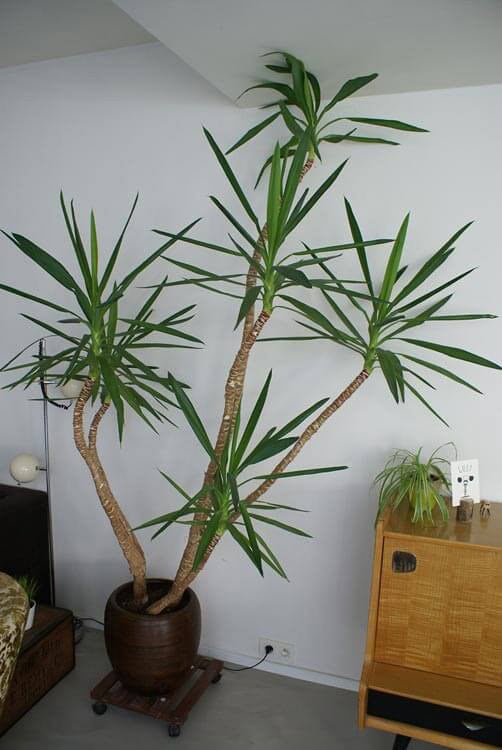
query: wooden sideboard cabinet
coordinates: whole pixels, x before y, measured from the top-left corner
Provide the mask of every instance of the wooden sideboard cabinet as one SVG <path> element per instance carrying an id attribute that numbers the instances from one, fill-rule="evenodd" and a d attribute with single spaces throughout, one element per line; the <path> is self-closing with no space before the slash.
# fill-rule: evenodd
<path id="1" fill-rule="evenodd" d="M 450 522 L 425 525 L 411 524 L 408 506 L 384 514 L 377 525 L 365 657 L 359 691 L 359 726 L 376 728 L 396 734 L 394 749 L 406 748 L 411 737 L 446 747 L 471 750 L 502 746 L 502 503 L 491 503 L 491 518 L 480 519 L 479 504 L 475 506 L 472 524 L 456 523 L 454 509 L 450 509 Z"/>

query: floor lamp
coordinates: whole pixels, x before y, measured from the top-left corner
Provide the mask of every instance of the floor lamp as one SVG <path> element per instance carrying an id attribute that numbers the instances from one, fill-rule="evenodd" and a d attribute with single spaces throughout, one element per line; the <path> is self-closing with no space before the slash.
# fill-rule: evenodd
<path id="1" fill-rule="evenodd" d="M 54 565 L 52 521 L 50 460 L 50 441 L 48 413 L 49 405 L 62 409 L 67 410 L 71 407 L 73 399 L 77 398 L 83 385 L 79 381 L 71 380 L 64 384 L 61 388 L 63 395 L 63 399 L 51 398 L 48 393 L 48 386 L 54 382 L 41 376 L 39 383 L 42 396 L 43 410 L 44 452 L 44 465 L 41 465 L 40 459 L 30 453 L 21 453 L 14 457 L 10 463 L 9 469 L 11 475 L 18 485 L 26 484 L 34 481 L 41 471 L 45 472 L 46 484 L 46 491 L 48 502 L 48 545 L 50 561 L 50 586 L 51 600 L 55 603 Z M 46 355 L 46 336 L 38 341 L 38 359 L 43 360 Z"/>

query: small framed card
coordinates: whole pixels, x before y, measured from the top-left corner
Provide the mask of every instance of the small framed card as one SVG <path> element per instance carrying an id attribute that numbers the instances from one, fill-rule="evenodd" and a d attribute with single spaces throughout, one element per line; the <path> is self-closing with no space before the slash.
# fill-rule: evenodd
<path id="1" fill-rule="evenodd" d="M 478 459 L 469 459 L 471 460 L 453 461 L 451 463 L 452 506 L 458 506 L 462 497 L 468 497 L 473 499 L 474 503 L 480 502 L 479 462 Z"/>

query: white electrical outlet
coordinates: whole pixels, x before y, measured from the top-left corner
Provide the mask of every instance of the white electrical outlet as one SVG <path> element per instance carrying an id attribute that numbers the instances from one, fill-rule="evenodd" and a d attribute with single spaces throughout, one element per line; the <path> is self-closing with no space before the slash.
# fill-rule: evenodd
<path id="1" fill-rule="evenodd" d="M 261 657 L 265 655 L 265 647 L 270 644 L 273 648 L 273 650 L 267 657 L 267 661 L 288 665 L 293 665 L 295 662 L 295 648 L 294 644 L 261 637 L 259 640 L 259 656 Z"/>

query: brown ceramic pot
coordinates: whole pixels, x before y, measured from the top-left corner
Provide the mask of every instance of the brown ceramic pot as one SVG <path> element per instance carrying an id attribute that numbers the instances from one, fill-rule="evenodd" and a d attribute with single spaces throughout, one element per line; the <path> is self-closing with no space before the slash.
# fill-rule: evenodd
<path id="1" fill-rule="evenodd" d="M 108 599 L 105 612 L 105 640 L 107 652 L 114 671 L 124 686 L 134 692 L 146 695 L 165 695 L 180 685 L 194 663 L 200 640 L 201 619 L 199 602 L 194 592 L 188 588 L 177 610 L 155 616 L 135 613 L 124 606 L 132 596 L 132 584 L 128 583 L 117 588 Z M 148 590 L 151 601 L 168 592 L 173 582 L 163 579 L 149 579 Z"/>

